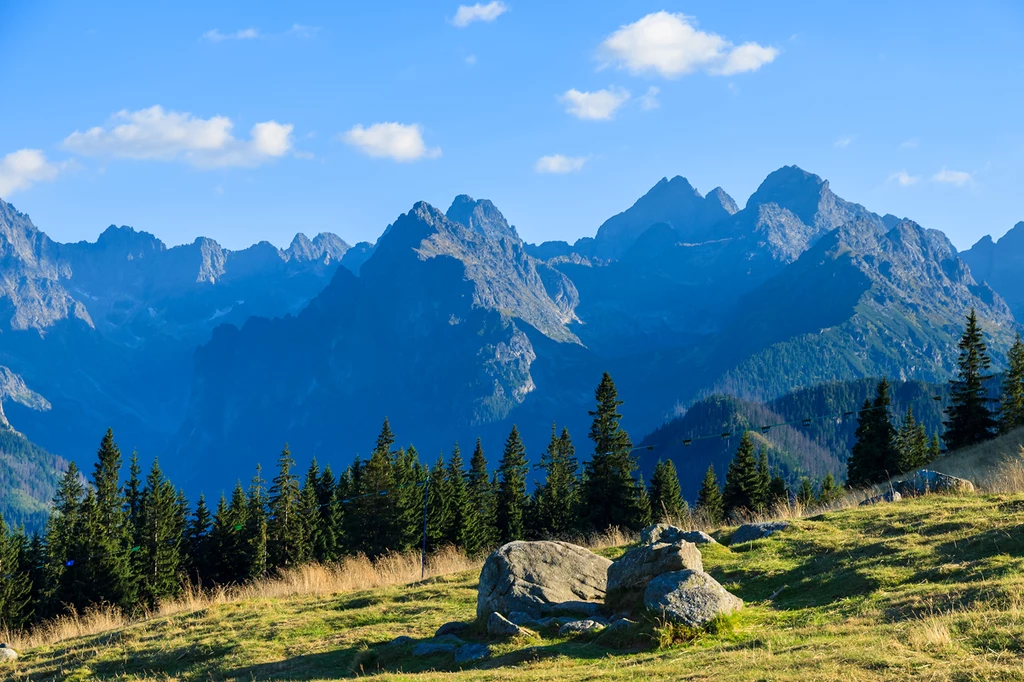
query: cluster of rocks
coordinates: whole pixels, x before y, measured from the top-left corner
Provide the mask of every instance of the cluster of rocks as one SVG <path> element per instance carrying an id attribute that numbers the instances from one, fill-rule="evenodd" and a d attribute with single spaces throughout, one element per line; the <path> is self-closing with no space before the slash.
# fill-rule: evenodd
<path id="1" fill-rule="evenodd" d="M 934 493 L 944 493 L 963 494 L 975 492 L 975 486 L 971 481 L 932 470 L 918 470 L 901 479 L 892 483 L 889 488 L 877 495 L 867 498 L 860 503 L 861 506 L 900 501 L 905 497 L 914 497 Z"/>

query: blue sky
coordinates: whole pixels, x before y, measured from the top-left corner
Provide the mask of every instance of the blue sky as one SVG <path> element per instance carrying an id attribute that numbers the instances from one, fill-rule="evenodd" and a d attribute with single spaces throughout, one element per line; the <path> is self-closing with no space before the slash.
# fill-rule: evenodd
<path id="1" fill-rule="evenodd" d="M 334 231 L 349 241 L 373 240 L 418 199 L 446 208 L 457 193 L 492 199 L 528 241 L 588 237 L 608 217 L 628 207 L 662 176 L 684 175 L 703 193 L 721 184 L 741 205 L 769 171 L 793 162 L 830 180 L 834 191 L 849 200 L 944 230 L 960 249 L 987 233 L 999 236 L 1024 217 L 1024 5 L 1018 2 L 529 2 L 514 0 L 461 8 L 456 2 L 290 3 L 14 3 L 0 0 L 0 77 L 4 98 L 0 128 L 0 193 L 59 241 L 94 239 L 108 223 L 133 225 L 176 245 L 205 234 L 235 249 L 263 239 L 285 246 L 295 232 Z"/>

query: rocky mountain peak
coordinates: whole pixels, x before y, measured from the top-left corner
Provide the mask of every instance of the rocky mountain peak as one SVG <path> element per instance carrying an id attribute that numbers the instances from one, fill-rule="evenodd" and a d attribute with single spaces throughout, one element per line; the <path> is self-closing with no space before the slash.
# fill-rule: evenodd
<path id="1" fill-rule="evenodd" d="M 747 202 L 747 208 L 770 204 L 774 204 L 790 210 L 807 225 L 812 225 L 821 205 L 834 198 L 827 181 L 794 165 L 783 167 L 769 174 Z"/>
<path id="2" fill-rule="evenodd" d="M 495 239 L 504 237 L 519 241 L 519 237 L 514 228 L 510 226 L 502 214 L 490 200 L 475 200 L 464 194 L 456 197 L 447 212 L 446 217 L 453 222 L 458 223 L 488 238 Z"/>
<path id="3" fill-rule="evenodd" d="M 721 187 L 717 187 L 711 191 L 705 198 L 707 203 L 721 207 L 729 216 L 738 212 L 739 208 L 734 199 Z"/>

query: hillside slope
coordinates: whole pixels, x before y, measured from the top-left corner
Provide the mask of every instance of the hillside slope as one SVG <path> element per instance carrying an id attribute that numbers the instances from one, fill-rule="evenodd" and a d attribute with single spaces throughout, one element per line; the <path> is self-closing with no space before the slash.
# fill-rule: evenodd
<path id="1" fill-rule="evenodd" d="M 747 603 L 747 608 L 713 634 L 705 634 L 687 642 L 659 646 L 656 624 L 643 625 L 630 638 L 567 638 L 550 635 L 527 641 L 493 642 L 491 659 L 458 667 L 445 654 L 418 658 L 410 653 L 415 644 L 387 645 L 396 636 L 428 639 L 442 623 L 475 616 L 475 570 L 407 585 L 332 595 L 308 595 L 277 599 L 261 597 L 208 605 L 103 633 L 24 650 L 22 660 L 8 671 L 12 680 L 281 680 L 333 680 L 366 675 L 391 680 L 685 679 L 690 680 L 872 680 L 877 679 L 1024 680 L 1019 657 L 1024 644 L 1024 494 L 957 497 L 931 496 L 901 503 L 836 511 L 797 521 L 784 532 L 733 551 L 721 545 L 703 549 L 705 568 Z"/>

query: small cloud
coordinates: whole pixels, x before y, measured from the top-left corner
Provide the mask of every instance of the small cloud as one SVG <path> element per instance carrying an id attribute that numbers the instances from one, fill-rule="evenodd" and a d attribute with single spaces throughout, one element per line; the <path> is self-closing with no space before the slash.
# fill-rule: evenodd
<path id="1" fill-rule="evenodd" d="M 833 146 L 837 148 L 843 149 L 849 147 L 852 142 L 853 142 L 853 138 L 848 136 L 844 136 L 839 138 L 835 141 Z"/>
<path id="2" fill-rule="evenodd" d="M 285 33 L 288 36 L 304 39 L 308 39 L 314 37 L 319 32 L 320 28 L 312 26 L 307 26 L 296 23 Z"/>
<path id="3" fill-rule="evenodd" d="M 580 171 L 588 159 L 587 157 L 569 157 L 559 154 L 540 157 L 535 165 L 535 172 L 546 174 L 564 174 Z"/>
<path id="4" fill-rule="evenodd" d="M 609 120 L 613 118 L 616 111 L 632 97 L 629 92 L 621 88 L 612 87 L 592 92 L 582 92 L 575 89 L 568 90 L 558 99 L 566 105 L 566 111 L 579 119 L 588 120 Z"/>
<path id="5" fill-rule="evenodd" d="M 891 182 L 896 182 L 901 186 L 905 187 L 914 185 L 920 180 L 920 176 L 913 176 L 908 174 L 906 170 L 902 170 L 889 176 L 888 181 Z"/>
<path id="6" fill-rule="evenodd" d="M 973 182 L 973 177 L 969 172 L 949 170 L 944 168 L 933 176 L 932 180 L 936 182 L 958 186 L 963 186 Z"/>
<path id="7" fill-rule="evenodd" d="M 442 156 L 440 147 L 428 148 L 423 140 L 422 127 L 418 124 L 406 125 L 394 122 L 383 122 L 364 127 L 359 123 L 341 135 L 342 141 L 357 148 L 368 156 L 379 158 L 389 158 L 398 162 L 409 162 L 424 158 L 436 158 Z"/>
<path id="8" fill-rule="evenodd" d="M 643 110 L 647 111 L 659 108 L 661 104 L 657 98 L 660 92 L 659 87 L 651 86 L 644 95 L 639 98 L 640 105 Z"/>
<path id="9" fill-rule="evenodd" d="M 499 0 L 495 0 L 485 5 L 478 3 L 471 6 L 467 5 L 460 5 L 452 21 L 453 25 L 459 28 L 464 28 L 475 22 L 492 22 L 508 10 L 507 5 Z"/>
<path id="10" fill-rule="evenodd" d="M 598 50 L 598 57 L 602 68 L 613 65 L 636 74 L 654 72 L 668 78 L 673 78 L 702 70 L 711 75 L 730 75 L 754 71 L 776 59 L 779 49 L 749 42 L 738 46 L 716 34 L 701 31 L 696 28 L 694 19 L 683 14 L 661 11 L 647 15 L 637 21 L 621 27 L 604 40 Z"/>
<path id="11" fill-rule="evenodd" d="M 233 123 L 228 117 L 219 116 L 203 119 L 186 112 L 166 111 L 159 105 L 133 112 L 123 110 L 114 115 L 108 126 L 96 126 L 83 132 L 75 131 L 62 142 L 64 148 L 86 156 L 124 158 L 140 160 L 183 161 L 199 168 L 210 168 L 235 166 L 254 167 L 272 159 L 284 156 L 292 150 L 293 124 L 282 124 L 272 120 L 255 124 L 251 129 L 249 141 L 236 139 L 232 134 Z"/>
<path id="12" fill-rule="evenodd" d="M 43 151 L 36 149 L 22 149 L 7 154 L 0 159 L 0 197 L 8 197 L 15 192 L 28 189 L 37 182 L 52 181 L 68 165 L 65 163 L 55 164 L 48 161 Z"/>
<path id="13" fill-rule="evenodd" d="M 899 145 L 899 149 L 904 150 L 911 149 L 915 149 L 919 147 L 919 139 L 915 137 L 904 141 Z"/>
<path id="14" fill-rule="evenodd" d="M 234 32 L 224 33 L 217 29 L 209 30 L 200 37 L 208 42 L 217 43 L 232 40 L 249 40 L 261 38 L 262 36 L 258 30 L 254 28 L 246 28 Z"/>
<path id="15" fill-rule="evenodd" d="M 471 66 L 477 64 L 477 58 L 475 54 L 471 54 L 466 56 L 464 60 L 466 64 Z"/>

